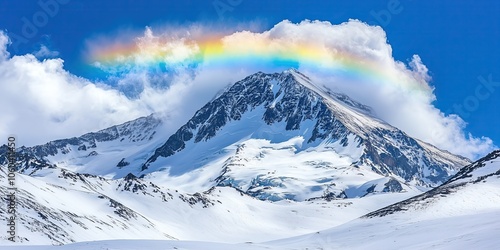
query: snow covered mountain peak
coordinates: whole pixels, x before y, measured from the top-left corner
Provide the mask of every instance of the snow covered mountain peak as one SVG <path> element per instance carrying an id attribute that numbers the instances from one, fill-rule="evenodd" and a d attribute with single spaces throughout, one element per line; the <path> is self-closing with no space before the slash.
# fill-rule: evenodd
<path id="1" fill-rule="evenodd" d="M 371 116 L 374 116 L 373 111 L 370 107 L 360 103 L 350 98 L 348 95 L 340 93 L 334 92 L 326 87 L 324 86 L 318 86 L 312 82 L 310 78 L 294 68 L 292 68 L 287 70 L 283 71 L 283 74 L 289 74 L 295 79 L 296 83 L 301 84 L 312 91 L 320 95 L 324 95 L 327 99 L 332 98 L 335 100 L 348 106 Z"/>
<path id="2" fill-rule="evenodd" d="M 469 163 L 467 159 L 446 152 L 413 138 L 396 128 L 375 117 L 368 107 L 345 96 L 316 85 L 306 76 L 296 70 L 292 69 L 279 73 L 268 74 L 259 72 L 238 81 L 196 112 L 189 121 L 172 134 L 166 134 L 163 121 L 153 115 L 75 138 L 54 141 L 46 144 L 20 150 L 20 172 L 32 175 L 41 175 L 40 169 L 60 168 L 79 173 L 91 174 L 114 179 L 132 176 L 149 179 L 187 193 L 204 192 L 214 187 L 231 187 L 259 199 L 275 201 L 285 199 L 301 201 L 315 199 L 342 199 L 386 192 L 405 192 L 417 186 L 435 186 L 445 181 L 460 168 Z M 311 174 L 303 175 L 304 170 Z"/>
<path id="3" fill-rule="evenodd" d="M 363 196 L 375 190 L 384 190 L 385 186 L 399 187 L 389 190 L 404 190 L 407 185 L 433 186 L 442 183 L 461 167 L 469 163 L 467 159 L 453 155 L 413 138 L 396 128 L 373 116 L 369 108 L 341 94 L 333 93 L 327 89 L 318 87 L 305 75 L 293 69 L 279 73 L 269 74 L 258 72 L 237 82 L 216 98 L 198 110 L 190 120 L 166 140 L 142 166 L 141 174 L 152 174 L 159 171 L 175 179 L 182 179 L 191 173 L 206 172 L 205 175 L 191 176 L 200 187 L 210 187 L 218 185 L 227 185 L 264 199 L 310 199 L 320 197 L 344 197 Z M 297 186 L 296 177 L 287 171 L 278 176 L 271 174 L 278 171 L 275 164 L 267 161 L 280 154 L 288 158 L 297 157 L 296 164 L 283 166 L 281 170 L 292 168 L 307 169 L 320 166 L 330 169 L 348 167 L 361 170 L 357 175 L 373 177 L 356 180 L 356 185 L 340 185 L 333 181 L 321 182 L 321 178 L 331 179 L 337 172 L 320 171 L 303 183 L 311 181 L 310 185 L 291 191 L 290 186 Z M 249 172 L 248 167 L 255 157 L 254 152 L 261 156 L 256 164 L 263 167 Z M 334 154 L 323 160 L 322 155 Z M 385 180 L 378 182 L 370 182 L 376 179 Z M 336 156 L 344 159 L 335 161 Z M 283 149 L 288 149 L 288 153 L 284 154 Z M 245 171 L 248 175 L 239 175 Z M 316 159 L 311 161 L 305 158 Z"/>
<path id="4" fill-rule="evenodd" d="M 367 114 L 358 111 L 369 112 L 369 108 L 352 100 L 348 96 L 323 90 L 313 84 L 308 77 L 293 68 L 282 73 L 266 74 L 261 72 L 251 75 L 236 83 L 217 98 L 201 108 L 187 124 L 182 127 L 174 137 L 169 138 L 170 142 L 161 147 L 147 162 L 154 162 L 158 156 L 168 157 L 184 146 L 182 142 L 194 138 L 194 143 L 208 140 L 216 135 L 217 131 L 230 122 L 240 120 L 247 111 L 252 111 L 264 121 L 266 125 L 285 125 L 283 129 L 287 131 L 300 130 L 301 126 L 307 128 L 303 132 L 310 133 L 310 137 L 306 138 L 308 143 L 313 142 L 318 138 L 325 139 L 331 131 L 326 131 L 334 114 L 340 122 L 336 130 L 342 130 L 347 126 L 352 130 L 357 130 L 360 136 L 364 136 L 363 128 L 371 124 L 377 126 L 390 127 L 370 116 L 369 123 L 363 116 Z M 316 124 L 301 124 L 307 121 L 313 122 L 319 120 Z M 259 115 L 254 109 L 260 109 Z M 259 139 L 271 139 L 264 136 Z M 183 136 L 183 140 L 175 136 Z"/>

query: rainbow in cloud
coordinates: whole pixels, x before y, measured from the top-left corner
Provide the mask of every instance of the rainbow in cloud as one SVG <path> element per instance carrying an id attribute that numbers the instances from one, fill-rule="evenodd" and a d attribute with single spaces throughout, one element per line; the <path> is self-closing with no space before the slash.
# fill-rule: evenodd
<path id="1" fill-rule="evenodd" d="M 426 84 L 421 84 L 412 79 L 396 79 L 393 74 L 385 74 L 385 69 L 376 62 L 339 49 L 326 48 L 313 42 L 307 43 L 290 42 L 265 39 L 242 39 L 235 41 L 227 37 L 217 37 L 211 36 L 203 39 L 191 40 L 185 38 L 177 39 L 167 39 L 159 37 L 154 37 L 151 32 L 144 37 L 126 44 L 106 46 L 93 50 L 89 58 L 90 62 L 102 68 L 115 68 L 125 72 L 135 67 L 143 68 L 163 66 L 169 69 L 173 69 L 184 66 L 196 66 L 232 68 L 245 67 L 260 68 L 264 70 L 278 67 L 291 68 L 301 68 L 316 69 L 352 79 L 363 79 L 382 84 L 392 84 L 409 90 L 428 91 Z"/>

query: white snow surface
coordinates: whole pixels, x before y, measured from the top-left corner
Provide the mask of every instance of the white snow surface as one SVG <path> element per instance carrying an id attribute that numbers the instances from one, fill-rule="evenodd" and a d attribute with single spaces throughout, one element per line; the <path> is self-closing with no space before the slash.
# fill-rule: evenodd
<path id="1" fill-rule="evenodd" d="M 146 240 L 125 240 L 82 242 L 59 247 L 47 246 L 5 246 L 1 249 L 17 249 L 40 250 L 65 249 L 196 249 L 298 249 L 304 250 L 309 249 L 498 249 L 500 229 L 500 183 L 499 173 L 500 162 L 497 158 L 486 161 L 472 172 L 472 178 L 462 178 L 443 185 L 437 189 L 446 189 L 450 192 L 433 194 L 424 199 L 412 198 L 410 203 L 405 205 L 407 209 L 384 215 L 378 215 L 359 218 L 329 229 L 290 238 L 262 242 L 256 241 L 233 244 L 212 242 L 165 240 L 160 241 Z M 238 223 L 234 223 L 232 227 L 237 227 Z M 336 213 L 333 209 L 330 213 Z"/>
<path id="2" fill-rule="evenodd" d="M 125 189 L 128 182 L 122 179 L 116 180 L 74 174 L 68 171 L 54 170 L 42 177 L 34 177 L 18 174 L 16 182 L 17 188 L 17 234 L 23 245 L 42 244 L 56 244 L 96 240 L 121 239 L 172 239 L 206 241 L 233 243 L 251 241 L 265 241 L 304 234 L 342 224 L 374 210 L 420 193 L 412 189 L 403 193 L 382 193 L 361 198 L 342 199 L 329 201 L 321 200 L 297 202 L 289 200 L 274 202 L 264 201 L 245 195 L 230 187 L 217 187 L 206 193 L 199 194 L 208 202 L 196 201 L 197 197 L 172 189 L 161 186 L 157 186 L 148 180 L 136 180 L 139 185 L 144 187 L 135 192 Z M 0 222 L 0 230 L 6 231 L 6 219 L 3 215 Z M 5 198 L 7 190 L 4 186 L 0 186 L 0 195 Z M 5 168 L 1 167 L 1 180 L 5 181 Z M 1 237 L 1 245 L 10 244 L 5 237 Z M 0 212 L 5 213 L 6 206 L 1 206 Z M 191 198 L 196 199 L 192 203 L 188 202 Z M 120 204 L 117 208 L 114 204 Z"/>

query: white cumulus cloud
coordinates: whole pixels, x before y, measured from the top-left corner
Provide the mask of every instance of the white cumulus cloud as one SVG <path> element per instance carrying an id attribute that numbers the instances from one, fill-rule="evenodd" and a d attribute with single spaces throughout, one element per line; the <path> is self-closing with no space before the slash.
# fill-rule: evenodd
<path id="1" fill-rule="evenodd" d="M 270 29 L 259 32 L 251 31 L 226 32 L 212 31 L 199 25 L 192 27 L 178 27 L 156 31 L 148 26 L 145 32 L 128 41 L 116 41 L 128 52 L 109 61 L 94 61 L 95 65 L 112 74 L 109 80 L 116 89 L 102 83 L 94 83 L 65 71 L 62 67 L 62 60 L 54 59 L 39 61 L 32 55 L 10 57 L 6 49 L 8 38 L 0 33 L 0 105 L 11 108 L 1 113 L 0 128 L 3 133 L 16 133 L 26 138 L 27 144 L 41 143 L 51 139 L 77 135 L 154 112 L 168 114 L 172 132 L 185 122 L 202 106 L 225 87 L 257 71 L 279 72 L 290 66 L 271 61 L 254 64 L 249 61 L 235 61 L 230 64 L 221 64 L 202 54 L 207 38 L 220 41 L 222 54 L 241 51 L 279 55 L 294 52 L 313 53 L 312 59 L 306 56 L 297 58 L 296 67 L 315 81 L 336 91 L 345 93 L 360 102 L 371 106 L 379 117 L 412 136 L 457 154 L 472 158 L 483 156 L 495 147 L 489 138 L 474 136 L 465 132 L 465 122 L 457 115 L 446 115 L 432 104 L 436 99 L 428 69 L 418 55 L 413 56 L 407 64 L 393 58 L 391 47 L 382 28 L 354 20 L 336 25 L 326 22 L 306 20 L 297 24 L 284 20 Z M 105 47 L 106 40 L 100 39 L 93 45 L 89 42 L 89 49 Z M 331 65 L 335 65 L 340 60 L 346 68 L 330 70 Z M 300 48 L 315 48 L 312 52 Z"/>
<path id="2" fill-rule="evenodd" d="M 142 103 L 127 98 L 121 93 L 105 86 L 94 83 L 66 72 L 63 68 L 63 61 L 59 59 L 47 59 L 40 62 L 34 55 L 28 54 L 21 56 L 15 56 L 11 58 L 4 56 L 0 62 L 0 105 L 2 109 L 0 116 L 0 138 L 5 138 L 9 135 L 17 135 L 19 144 L 30 145 L 44 143 L 51 140 L 72 136 L 77 136 L 87 132 L 129 120 L 149 113 Z M 9 41 L 4 33 L 0 33 L 0 54 L 8 55 L 5 48 Z"/>
<path id="3" fill-rule="evenodd" d="M 312 21 L 304 21 L 297 24 L 286 21 L 279 23 L 269 30 L 260 33 L 250 32 L 240 32 L 225 37 L 226 46 L 248 46 L 254 44 L 266 46 L 269 51 L 278 50 L 293 50 L 293 47 L 308 44 L 324 49 L 325 58 L 338 57 L 340 51 L 342 56 L 354 58 L 361 64 L 359 71 L 363 71 L 363 63 L 371 65 L 376 65 L 375 70 L 381 74 L 377 77 L 355 77 L 338 75 L 332 72 L 329 68 L 319 69 L 317 65 L 299 61 L 299 69 L 315 81 L 339 92 L 343 92 L 362 103 L 371 106 L 379 117 L 391 124 L 401 129 L 412 136 L 454 153 L 474 159 L 490 152 L 494 147 L 492 140 L 486 137 L 476 137 L 464 131 L 466 124 L 458 115 L 446 115 L 432 104 L 436 99 L 428 70 L 419 55 L 414 55 L 407 65 L 393 58 L 391 45 L 387 43 L 386 33 L 378 26 L 370 26 L 355 19 L 345 23 L 334 25 L 328 22 Z M 363 76 L 363 72 L 356 73 Z"/>

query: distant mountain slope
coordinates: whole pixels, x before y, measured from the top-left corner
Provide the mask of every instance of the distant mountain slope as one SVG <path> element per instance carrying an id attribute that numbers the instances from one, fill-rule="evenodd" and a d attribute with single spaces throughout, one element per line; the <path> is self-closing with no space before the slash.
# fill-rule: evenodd
<path id="1" fill-rule="evenodd" d="M 500 209 L 500 158 L 500 151 L 494 151 L 483 158 L 463 168 L 455 175 L 442 185 L 422 194 L 371 213 L 365 216 L 368 217 L 385 216 L 393 213 L 417 210 L 431 210 L 436 213 L 441 211 L 453 213 L 454 212 L 460 213 L 475 212 L 481 209 L 487 209 L 489 208 Z"/>
<path id="2" fill-rule="evenodd" d="M 281 249 L 345 249 L 497 249 L 500 242 L 498 235 L 500 231 L 500 169 L 500 151 L 494 151 L 485 157 L 463 168 L 446 183 L 427 192 L 367 214 L 361 218 L 327 230 L 312 234 L 272 242 L 265 244 Z"/>
<path id="3" fill-rule="evenodd" d="M 150 150 L 154 150 L 160 143 L 162 136 L 166 136 L 162 129 L 163 121 L 154 115 L 146 117 L 142 117 L 126 123 L 98 131 L 85 134 L 79 137 L 52 141 L 42 145 L 31 147 L 22 147 L 17 150 L 19 172 L 31 175 L 36 174 L 37 171 L 45 167 L 57 166 L 77 172 L 98 175 L 110 175 L 116 178 L 122 178 L 131 172 L 138 172 L 139 168 L 135 171 L 129 167 L 134 165 L 134 161 L 144 161 L 148 156 Z M 5 164 L 6 160 L 5 153 L 7 149 L 5 145 L 0 148 L 0 164 Z"/>

